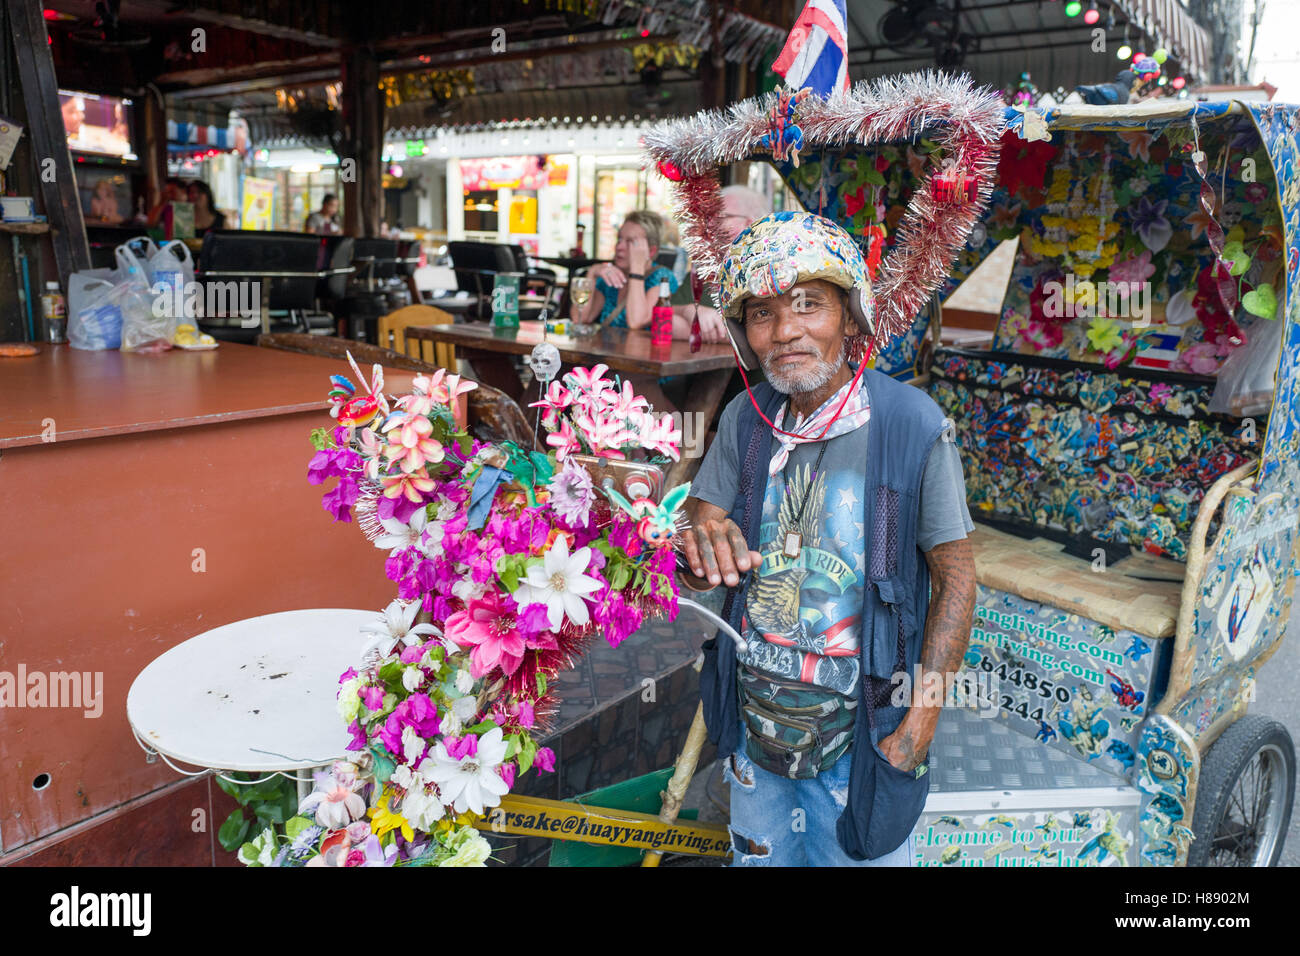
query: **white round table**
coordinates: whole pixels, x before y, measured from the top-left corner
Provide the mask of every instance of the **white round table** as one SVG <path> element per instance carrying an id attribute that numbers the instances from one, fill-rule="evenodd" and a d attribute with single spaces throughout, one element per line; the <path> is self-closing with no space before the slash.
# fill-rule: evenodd
<path id="1" fill-rule="evenodd" d="M 381 612 L 349 609 L 314 609 L 281 612 L 235 622 L 197 635 L 159 656 L 138 675 L 128 692 L 127 717 L 145 752 L 155 751 L 180 773 L 171 760 L 207 769 L 199 772 L 240 771 L 267 774 L 325 766 L 345 755 L 348 735 L 336 709 L 337 680 L 343 671 L 358 664 L 366 639 L 359 628 L 380 618 Z"/>

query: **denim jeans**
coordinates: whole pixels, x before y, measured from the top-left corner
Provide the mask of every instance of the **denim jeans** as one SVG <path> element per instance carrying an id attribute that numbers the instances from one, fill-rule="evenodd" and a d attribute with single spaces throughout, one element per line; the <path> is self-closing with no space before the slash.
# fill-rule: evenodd
<path id="1" fill-rule="evenodd" d="M 771 773 L 755 765 L 743 751 L 746 731 L 742 724 L 740 750 L 724 762 L 724 777 L 730 783 L 730 808 L 734 866 L 913 866 L 914 856 L 911 836 L 893 852 L 871 861 L 855 861 L 843 852 L 836 837 L 836 823 L 846 804 L 853 751 L 852 747 L 828 770 L 811 779 L 792 779 Z M 759 848 L 759 853 L 748 853 L 750 841 Z"/>

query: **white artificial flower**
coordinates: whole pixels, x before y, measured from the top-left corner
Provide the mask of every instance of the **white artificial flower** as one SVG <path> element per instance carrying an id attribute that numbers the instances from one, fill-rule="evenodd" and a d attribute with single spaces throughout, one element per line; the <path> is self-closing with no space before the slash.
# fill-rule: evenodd
<path id="1" fill-rule="evenodd" d="M 376 635 L 362 650 L 362 660 L 366 659 L 373 653 L 383 656 L 389 655 L 398 643 L 409 646 L 422 643 L 421 636 L 433 634 L 441 637 L 441 632 L 431 624 L 413 624 L 420 611 L 420 602 L 416 601 L 404 606 L 400 600 L 394 600 L 384 611 L 379 621 L 362 626 L 361 632 Z"/>
<path id="2" fill-rule="evenodd" d="M 426 525 L 420 547 L 421 551 L 428 557 L 437 557 L 444 554 L 443 542 L 445 534 L 442 521 L 432 521 Z"/>
<path id="3" fill-rule="evenodd" d="M 419 689 L 426 681 L 426 677 L 422 670 L 417 666 L 411 666 L 404 670 L 402 676 L 402 682 L 403 686 L 409 693 L 413 693 Z"/>
<path id="4" fill-rule="evenodd" d="M 408 725 L 403 728 L 401 739 L 403 754 L 406 764 L 413 765 L 419 762 L 425 751 L 426 742 L 412 726 Z"/>
<path id="5" fill-rule="evenodd" d="M 423 773 L 426 764 L 433 763 L 427 774 L 438 786 L 444 801 L 450 803 L 457 814 L 469 811 L 482 816 L 485 808 L 498 806 L 501 798 L 510 789 L 498 772 L 498 768 L 504 760 L 507 747 L 500 727 L 494 727 L 477 739 L 477 753 L 458 759 L 450 755 L 442 739 L 434 743 L 430 759 L 420 766 Z"/>
<path id="6" fill-rule="evenodd" d="M 550 629 L 559 630 L 566 616 L 576 626 L 585 626 L 591 620 L 584 596 L 600 589 L 603 583 L 598 579 L 584 574 L 590 562 L 591 548 L 583 547 L 570 556 L 566 537 L 560 535 L 544 556 L 542 565 L 529 567 L 526 579 L 512 595 L 520 608 L 537 603 L 546 604 Z"/>
<path id="7" fill-rule="evenodd" d="M 364 817 L 366 807 L 364 799 L 331 771 L 316 771 L 314 775 L 315 786 L 313 791 L 301 801 L 298 812 L 302 815 L 313 815 L 317 823 L 329 829 L 338 829 Z"/>
<path id="8" fill-rule="evenodd" d="M 400 813 L 417 829 L 428 832 L 432 830 L 437 822 L 445 816 L 446 810 L 441 797 L 433 786 L 429 772 L 435 765 L 427 757 L 416 770 L 400 764 L 393 772 L 391 781 L 406 792 L 401 802 Z"/>
<path id="9" fill-rule="evenodd" d="M 467 605 L 481 598 L 486 591 L 488 586 L 486 582 L 478 583 L 468 578 L 463 578 L 452 585 L 452 594 Z"/>
<path id="10" fill-rule="evenodd" d="M 438 521 L 444 521 L 456 516 L 462 506 L 442 495 L 439 495 L 438 501 L 437 514 L 436 516 Z"/>
<path id="11" fill-rule="evenodd" d="M 379 519 L 385 533 L 378 535 L 374 540 L 375 547 L 381 549 L 390 549 L 390 557 L 395 556 L 402 551 L 410 547 L 419 547 L 427 524 L 427 515 L 424 508 L 419 508 L 411 516 L 409 524 L 394 518 L 383 518 Z"/>

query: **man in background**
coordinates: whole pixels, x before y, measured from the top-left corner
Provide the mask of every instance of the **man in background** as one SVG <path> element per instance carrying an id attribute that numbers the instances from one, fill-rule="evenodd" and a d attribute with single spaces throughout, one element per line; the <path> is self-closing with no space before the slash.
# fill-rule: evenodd
<path id="1" fill-rule="evenodd" d="M 721 189 L 723 226 L 727 240 L 732 241 L 748 226 L 771 212 L 771 202 L 760 193 L 744 185 L 733 185 Z M 726 343 L 728 339 L 725 324 L 719 310 L 704 303 L 710 300 L 706 291 L 698 308 L 702 341 L 708 343 Z M 695 312 L 689 280 L 682 282 L 674 302 L 674 326 L 689 329 Z"/>
<path id="2" fill-rule="evenodd" d="M 304 232 L 320 235 L 333 235 L 341 233 L 341 228 L 337 220 L 338 200 L 334 194 L 326 193 L 322 199 L 321 208 L 307 217 L 304 228 Z"/>

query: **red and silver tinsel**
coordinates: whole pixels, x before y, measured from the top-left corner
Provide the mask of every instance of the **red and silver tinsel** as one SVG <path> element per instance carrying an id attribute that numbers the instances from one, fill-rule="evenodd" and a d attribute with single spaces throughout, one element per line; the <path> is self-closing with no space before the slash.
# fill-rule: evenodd
<path id="1" fill-rule="evenodd" d="M 943 279 L 975 222 L 981 217 L 995 184 L 996 167 L 1005 109 L 998 91 L 975 88 L 969 77 L 927 71 L 861 83 L 824 99 L 811 95 L 796 107 L 797 120 L 804 137 L 804 149 L 911 142 L 924 136 L 938 144 L 949 161 L 945 169 L 932 171 L 919 185 L 897 230 L 898 243 L 882 263 L 874 289 L 880 348 L 911 327 L 915 316 Z M 644 133 L 644 149 L 653 164 L 670 163 L 682 176 L 673 186 L 683 241 L 698 271 L 707 280 L 715 280 L 728 244 L 722 225 L 717 168 L 760 155 L 759 139 L 768 129 L 778 94 L 771 93 L 734 104 L 725 111 L 712 110 L 657 124 Z"/>

